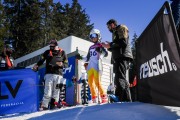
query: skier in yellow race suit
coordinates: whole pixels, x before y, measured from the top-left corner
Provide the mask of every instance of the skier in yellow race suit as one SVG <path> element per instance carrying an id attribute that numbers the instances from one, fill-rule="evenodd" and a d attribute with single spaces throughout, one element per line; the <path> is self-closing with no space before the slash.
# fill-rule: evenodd
<path id="1" fill-rule="evenodd" d="M 90 36 L 89 36 L 91 40 L 94 44 L 91 46 L 90 47 L 87 56 L 85 57 L 84 58 L 79 55 L 76 56 L 77 59 L 81 59 L 88 63 L 87 69 L 88 79 L 88 83 L 90 88 L 92 100 L 93 103 L 97 103 L 97 99 L 98 95 L 96 89 L 97 86 L 98 91 L 100 94 L 101 98 L 101 102 L 104 103 L 108 102 L 107 95 L 103 88 L 101 84 L 102 64 L 102 58 L 107 56 L 108 54 L 108 53 L 102 46 L 100 42 L 101 38 L 101 35 L 99 30 L 98 29 L 94 29 L 90 32 Z"/>

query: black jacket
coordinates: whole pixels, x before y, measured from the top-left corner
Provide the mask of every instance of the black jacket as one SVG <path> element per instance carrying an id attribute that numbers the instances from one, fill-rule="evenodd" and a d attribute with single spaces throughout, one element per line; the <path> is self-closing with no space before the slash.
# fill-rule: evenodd
<path id="1" fill-rule="evenodd" d="M 43 64 L 46 59 L 46 74 L 51 73 L 49 74 L 54 74 L 63 75 L 63 68 L 69 67 L 68 66 L 68 61 L 67 56 L 64 50 L 58 51 L 58 53 L 54 53 L 53 51 L 51 56 L 50 51 L 51 50 L 46 50 L 43 54 L 40 60 L 38 61 L 37 65 L 39 66 Z M 63 66 L 61 66 L 61 67 L 56 64 L 56 62 L 63 62 Z"/>
<path id="2" fill-rule="evenodd" d="M 112 40 L 113 39 L 111 43 L 110 44 L 110 48 L 108 50 L 112 52 L 112 56 L 111 61 L 113 63 L 119 59 L 127 59 L 131 61 L 133 59 L 132 52 L 129 41 L 128 28 L 124 25 L 121 25 L 117 26 L 115 30 L 113 31 L 112 38 L 113 36 Z"/>

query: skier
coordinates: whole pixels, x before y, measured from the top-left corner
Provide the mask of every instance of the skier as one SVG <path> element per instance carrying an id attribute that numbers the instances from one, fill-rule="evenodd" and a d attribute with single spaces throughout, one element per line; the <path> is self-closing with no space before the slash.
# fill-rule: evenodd
<path id="1" fill-rule="evenodd" d="M 50 45 L 50 49 L 45 51 L 42 56 L 40 60 L 34 65 L 33 70 L 38 70 L 39 65 L 40 67 L 46 60 L 46 75 L 44 76 L 45 80 L 45 86 L 43 99 L 40 105 L 39 111 L 46 110 L 48 109 L 48 105 L 51 100 L 51 103 L 57 103 L 59 100 L 59 96 L 60 90 L 58 86 L 63 78 L 63 68 L 66 68 L 68 65 L 68 61 L 67 56 L 65 52 L 65 51 L 58 47 L 58 44 L 56 40 L 51 40 L 49 44 Z M 55 104 L 49 107 L 52 107 L 50 108 L 56 107 Z"/>
<path id="2" fill-rule="evenodd" d="M 90 33 L 90 39 L 94 44 L 91 46 L 90 47 L 87 56 L 85 58 L 81 58 L 83 57 L 79 55 L 81 54 L 76 55 L 76 58 L 79 59 L 83 59 L 84 61 L 89 63 L 87 67 L 88 81 L 88 83 L 90 88 L 92 100 L 93 103 L 101 102 L 96 100 L 98 100 L 98 95 L 96 91 L 95 85 L 96 86 L 98 90 L 98 94 L 100 92 L 101 100 L 102 103 L 106 103 L 108 101 L 107 99 L 107 95 L 102 86 L 100 82 L 101 78 L 100 79 L 102 72 L 102 58 L 107 56 L 108 55 L 107 51 L 103 48 L 100 42 L 101 38 L 101 35 L 99 30 L 97 29 L 92 29 L 92 31 Z"/>

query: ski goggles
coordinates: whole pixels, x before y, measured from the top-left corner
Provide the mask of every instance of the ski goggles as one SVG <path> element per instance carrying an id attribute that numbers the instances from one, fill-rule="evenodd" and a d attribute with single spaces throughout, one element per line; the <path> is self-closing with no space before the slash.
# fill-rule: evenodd
<path id="1" fill-rule="evenodd" d="M 14 49 L 12 45 L 10 44 L 6 44 L 6 48 L 11 50 L 14 51 Z"/>
<path id="2" fill-rule="evenodd" d="M 98 35 L 94 33 L 90 35 L 90 39 L 97 38 L 98 38 Z"/>
<path id="3" fill-rule="evenodd" d="M 54 50 L 56 46 L 54 46 L 50 45 L 50 50 Z"/>

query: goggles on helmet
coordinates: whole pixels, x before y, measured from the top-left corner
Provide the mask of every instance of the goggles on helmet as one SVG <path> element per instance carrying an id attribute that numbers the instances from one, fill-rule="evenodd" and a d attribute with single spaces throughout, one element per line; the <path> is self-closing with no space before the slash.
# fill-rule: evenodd
<path id="1" fill-rule="evenodd" d="M 14 50 L 13 46 L 10 44 L 6 44 L 6 48 L 12 50 Z"/>
<path id="2" fill-rule="evenodd" d="M 50 45 L 50 50 L 54 50 L 55 48 L 55 46 Z"/>
<path id="3" fill-rule="evenodd" d="M 90 35 L 90 39 L 97 38 L 98 38 L 98 35 L 94 33 Z"/>

